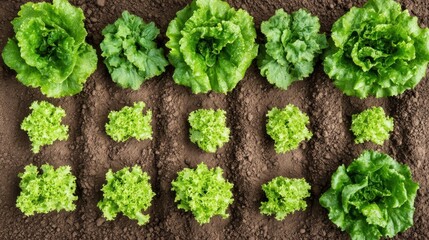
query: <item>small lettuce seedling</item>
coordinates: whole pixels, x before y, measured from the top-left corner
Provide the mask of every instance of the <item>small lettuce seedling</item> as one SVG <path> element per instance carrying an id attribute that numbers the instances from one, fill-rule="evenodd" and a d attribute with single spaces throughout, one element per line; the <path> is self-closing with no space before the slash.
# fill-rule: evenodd
<path id="1" fill-rule="evenodd" d="M 158 48 L 156 42 L 154 41 L 160 32 L 153 22 L 147 24 L 141 18 L 124 10 L 121 17 L 116 22 L 105 27 L 102 32 L 104 39 L 100 45 L 102 51 L 102 55 L 105 59 L 104 63 L 108 69 L 113 81 L 123 88 L 129 88 L 136 90 L 147 80 L 164 72 L 168 63 L 164 56 L 163 48 Z"/>
<path id="2" fill-rule="evenodd" d="M 102 192 L 103 190 L 103 198 L 97 205 L 102 212 L 104 217 L 108 220 L 114 220 L 118 213 L 122 212 L 127 217 L 138 221 L 138 225 L 145 225 L 149 220 L 149 215 L 141 213 L 147 210 L 151 205 L 151 201 L 155 194 L 152 190 L 149 180 L 151 179 L 145 171 L 144 173 L 138 165 L 131 168 L 126 167 L 114 173 L 113 173 L 111 169 L 106 173 L 106 179 L 107 183 L 103 185 Z"/>
<path id="3" fill-rule="evenodd" d="M 284 153 L 291 150 L 298 148 L 301 141 L 308 140 L 312 137 L 312 134 L 306 126 L 309 122 L 309 117 L 304 113 L 299 110 L 299 108 L 289 103 L 284 109 L 273 108 L 267 113 L 268 121 L 266 127 L 267 132 L 275 142 L 275 151 L 278 153 Z"/>
<path id="4" fill-rule="evenodd" d="M 166 34 L 169 39 L 166 45 L 170 50 L 168 57 L 171 63 L 175 68 L 173 76 L 174 81 L 178 84 L 190 87 L 193 93 L 205 93 L 212 90 L 221 93 L 226 93 L 234 89 L 238 82 L 244 78 L 245 73 L 258 53 L 258 46 L 255 41 L 256 37 L 256 31 L 254 25 L 253 18 L 243 9 L 236 10 L 230 6 L 227 2 L 220 0 L 195 0 L 177 13 L 176 16 L 169 24 Z"/>
<path id="5" fill-rule="evenodd" d="M 68 126 L 61 124 L 62 118 L 66 116 L 65 112 L 61 107 L 57 107 L 45 101 L 35 101 L 31 104 L 30 108 L 32 111 L 30 115 L 25 118 L 21 124 L 21 129 L 27 132 L 28 135 L 32 144 L 32 150 L 34 153 L 38 153 L 41 147 L 47 145 L 51 145 L 54 141 L 59 140 L 68 140 Z"/>
<path id="6" fill-rule="evenodd" d="M 83 86 L 87 79 L 96 69 L 98 60 L 95 49 L 84 41 L 87 35 L 84 24 L 85 17 L 83 13 L 82 9 L 75 7 L 66 0 L 53 0 L 53 4 L 45 2 L 36 3 L 30 2 L 22 5 L 17 17 L 12 22 L 13 28 L 16 34 L 14 38 L 9 39 L 3 50 L 2 56 L 6 65 L 17 72 L 17 79 L 26 86 L 35 88 L 39 86 L 41 91 L 45 96 L 57 98 L 74 95 L 82 91 Z"/>
<path id="7" fill-rule="evenodd" d="M 211 169 L 209 169 L 203 162 L 194 169 L 185 168 L 178 173 L 178 177 L 172 182 L 172 190 L 176 192 L 175 202 L 178 202 L 178 208 L 187 211 L 185 212 L 191 211 L 199 224 L 208 223 L 213 216 L 218 215 L 225 219 L 230 216 L 226 212 L 229 205 L 233 202 L 232 193 L 233 184 L 230 183 L 223 178 L 223 170 L 218 167 Z"/>
<path id="8" fill-rule="evenodd" d="M 327 46 L 326 36 L 319 33 L 320 29 L 320 24 L 317 16 L 313 16 L 305 10 L 301 9 L 289 15 L 282 9 L 278 9 L 275 14 L 267 21 L 262 22 L 261 27 L 262 33 L 266 36 L 267 42 L 261 49 L 258 61 L 259 68 L 262 76 L 267 77 L 268 81 L 278 87 L 285 90 L 294 82 L 308 77 L 314 70 L 314 66 L 316 58 Z"/>
<path id="9" fill-rule="evenodd" d="M 151 124 L 152 116 L 152 111 L 147 109 L 146 114 L 143 114 L 143 110 L 145 107 L 145 102 L 136 102 L 132 107 L 128 106 L 124 107 L 119 111 L 113 111 L 109 113 L 108 117 L 109 121 L 105 126 L 107 135 L 108 135 L 115 141 L 119 142 L 123 142 L 131 138 L 134 138 L 138 140 L 152 139 L 152 128 Z"/>
<path id="10" fill-rule="evenodd" d="M 46 164 L 41 166 L 42 173 L 40 174 L 37 167 L 31 164 L 25 167 L 25 171 L 23 173 L 19 173 L 18 176 L 21 180 L 19 185 L 21 190 L 16 202 L 16 206 L 27 216 L 35 215 L 33 213 L 47 213 L 55 210 L 58 211 L 62 210 L 71 211 L 75 210 L 76 206 L 73 202 L 79 198 L 74 195 L 76 190 L 76 177 L 71 172 L 71 168 L 68 166 L 61 166 L 55 170 L 53 166 Z"/>
<path id="11" fill-rule="evenodd" d="M 382 145 L 384 141 L 388 139 L 391 131 L 393 131 L 394 125 L 393 118 L 386 116 L 386 115 L 382 107 L 373 107 L 358 114 L 352 115 L 352 124 L 351 129 L 355 137 L 355 143 L 362 143 L 366 141 L 370 141 L 377 144 Z"/>
<path id="12" fill-rule="evenodd" d="M 268 201 L 264 202 L 261 202 L 260 210 L 262 214 L 271 215 L 275 215 L 275 218 L 280 221 L 284 219 L 287 215 L 299 210 L 306 210 L 307 205 L 304 199 L 310 196 L 309 190 L 311 189 L 310 185 L 303 179 L 291 179 L 280 176 L 273 179 L 269 182 L 261 186 L 263 191 L 264 191 Z"/>
<path id="13" fill-rule="evenodd" d="M 371 239 L 392 238 L 398 233 L 404 231 L 413 225 L 414 206 L 414 202 L 419 185 L 413 181 L 410 169 L 407 165 L 399 163 L 389 156 L 385 154 L 374 151 L 365 151 L 347 167 L 341 165 L 332 176 L 331 187 L 319 199 L 321 205 L 329 210 L 329 219 L 342 230 L 348 232 L 353 240 L 362 239 Z"/>
<path id="14" fill-rule="evenodd" d="M 229 141 L 230 129 L 226 125 L 226 113 L 224 110 L 200 109 L 190 113 L 188 120 L 191 127 L 189 131 L 190 137 L 191 142 L 195 143 L 203 150 L 207 152 L 214 153 L 218 148 L 222 147 L 225 143 Z"/>

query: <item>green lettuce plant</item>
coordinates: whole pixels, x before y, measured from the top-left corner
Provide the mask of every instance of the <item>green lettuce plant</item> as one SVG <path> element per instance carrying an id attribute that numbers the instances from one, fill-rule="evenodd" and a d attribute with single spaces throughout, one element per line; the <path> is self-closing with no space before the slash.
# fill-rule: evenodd
<path id="1" fill-rule="evenodd" d="M 375 151 L 366 151 L 347 167 L 341 165 L 332 176 L 331 187 L 320 197 L 320 204 L 329 210 L 329 219 L 342 230 L 348 232 L 353 240 L 362 239 L 378 239 L 387 237 L 392 238 L 398 233 L 404 231 L 413 225 L 414 202 L 419 185 L 412 180 L 411 172 L 408 166 L 404 164 L 400 164 L 389 156 Z"/>
<path id="2" fill-rule="evenodd" d="M 25 118 L 21 124 L 21 129 L 27 132 L 32 145 L 32 150 L 34 153 L 38 153 L 41 147 L 47 145 L 51 145 L 54 141 L 59 140 L 68 140 L 68 126 L 61 124 L 62 118 L 66 116 L 65 110 L 60 107 L 56 107 L 48 102 L 44 101 L 35 101 L 31 104 L 30 108 L 32 111 L 30 115 Z"/>
<path id="3" fill-rule="evenodd" d="M 95 70 L 97 65 L 97 56 L 95 50 L 84 41 L 87 33 L 84 27 L 84 15 L 81 9 L 73 6 L 66 0 L 53 0 L 52 4 L 44 2 L 36 3 L 30 2 L 22 5 L 17 17 L 12 22 L 13 27 L 16 34 L 14 38 L 9 39 L 3 51 L 2 56 L 6 65 L 17 72 L 17 79 L 24 85 L 35 88 L 40 87 L 42 93 L 47 96 L 56 98 L 73 95 L 79 93 L 87 79 Z"/>
<path id="4" fill-rule="evenodd" d="M 275 144 L 275 151 L 278 153 L 284 153 L 292 150 L 297 149 L 300 143 L 305 140 L 309 140 L 312 136 L 312 134 L 306 126 L 309 122 L 309 117 L 305 113 L 301 112 L 299 108 L 289 103 L 284 109 L 272 108 L 267 114 L 268 121 L 266 125 L 266 129 L 269 136 L 274 140 Z"/>
<path id="5" fill-rule="evenodd" d="M 106 175 L 106 184 L 104 184 L 102 189 L 103 193 L 103 199 L 96 204 L 102 212 L 104 217 L 108 220 L 114 220 L 118 213 L 122 212 L 127 217 L 138 221 L 138 225 L 145 225 L 149 220 L 149 214 L 143 214 L 142 211 L 146 211 L 151 205 L 151 201 L 155 194 L 152 190 L 149 180 L 151 179 L 145 171 L 144 173 L 138 165 L 131 168 L 126 167 L 114 173 L 110 168 Z"/>
<path id="6" fill-rule="evenodd" d="M 298 210 L 306 210 L 307 205 L 304 199 L 310 196 L 310 192 L 311 186 L 307 183 L 305 179 L 291 179 L 280 176 L 273 179 L 267 183 L 262 185 L 262 189 L 265 193 L 267 200 L 266 202 L 261 202 L 260 210 L 262 214 L 271 215 L 275 215 L 275 218 L 280 221 L 285 219 L 284 218 L 288 215 Z"/>
<path id="7" fill-rule="evenodd" d="M 108 117 L 109 121 L 105 126 L 107 135 L 108 135 L 115 141 L 119 142 L 123 142 L 131 138 L 134 138 L 138 140 L 152 139 L 152 128 L 151 124 L 152 116 L 152 111 L 147 109 L 146 114 L 143 114 L 143 110 L 145 107 L 145 102 L 135 102 L 133 106 L 128 106 L 124 107 L 119 111 L 113 111 L 109 113 Z"/>
<path id="8" fill-rule="evenodd" d="M 173 77 L 177 84 L 183 85 L 191 88 L 193 93 L 205 93 L 211 90 L 216 92 L 225 93 L 231 91 L 244 76 L 253 59 L 257 56 L 258 47 L 255 42 L 256 34 L 252 17 L 244 10 L 236 10 L 232 8 L 225 2 L 221 0 L 194 0 L 193 2 L 177 13 L 176 18 L 170 22 L 167 31 L 167 35 L 169 39 L 166 45 L 170 50 L 168 57 L 175 69 Z"/>
<path id="9" fill-rule="evenodd" d="M 21 190 L 16 202 L 16 206 L 27 216 L 30 216 L 36 213 L 45 213 L 62 210 L 71 211 L 75 210 L 76 206 L 74 202 L 79 198 L 74 195 L 76 190 L 76 177 L 71 172 L 71 168 L 68 166 L 62 166 L 56 169 L 47 163 L 41 166 L 42 173 L 39 173 L 38 168 L 32 164 L 25 166 L 25 171 L 23 173 L 19 173 L 18 176 L 21 180 L 19 186 Z"/>
<path id="10" fill-rule="evenodd" d="M 414 88 L 426 74 L 426 70 L 429 59 L 429 30 L 420 28 L 416 17 L 411 17 L 407 10 L 402 11 L 401 5 L 393 0 L 370 0 L 361 8 L 352 7 L 350 11 L 335 22 L 332 28 L 332 43 L 324 61 L 325 72 L 334 80 L 334 84 L 347 95 L 362 98 L 370 96 L 381 97 L 394 96 L 402 93 L 406 90 Z"/>
<path id="11" fill-rule="evenodd" d="M 172 190 L 176 192 L 175 202 L 178 202 L 178 208 L 187 211 L 185 212 L 191 211 L 199 224 L 208 223 L 213 216 L 218 215 L 225 219 L 230 216 L 226 212 L 227 208 L 233 201 L 231 188 L 234 186 L 223 178 L 223 170 L 218 167 L 210 169 L 203 163 L 201 163 L 194 169 L 186 168 L 179 172 L 177 178 L 172 183 Z"/>
<path id="12" fill-rule="evenodd" d="M 191 127 L 189 131 L 190 137 L 191 142 L 195 143 L 203 150 L 207 152 L 214 153 L 218 148 L 222 147 L 225 143 L 229 141 L 230 129 L 226 125 L 226 113 L 224 110 L 200 109 L 190 113 L 188 120 Z"/>
<path id="13" fill-rule="evenodd" d="M 285 90 L 294 82 L 309 76 L 314 70 L 314 66 L 316 58 L 327 46 L 326 36 L 319 33 L 320 29 L 320 24 L 317 16 L 313 16 L 305 10 L 301 9 L 289 15 L 282 9 L 278 9 L 275 14 L 267 21 L 262 22 L 261 27 L 261 31 L 265 36 L 267 41 L 265 45 L 261 50 L 258 63 L 260 70 L 262 76 L 267 77 L 268 81 L 278 87 Z"/>
<path id="14" fill-rule="evenodd" d="M 393 131 L 394 125 L 393 118 L 386 116 L 386 115 L 382 107 L 373 107 L 358 114 L 352 115 L 352 122 L 351 129 L 355 137 L 355 143 L 362 143 L 366 141 L 370 141 L 376 144 L 382 145 L 384 141 L 388 139 L 391 131 Z"/>
<path id="15" fill-rule="evenodd" d="M 105 27 L 102 32 L 104 39 L 100 45 L 102 51 L 101 55 L 105 58 L 104 62 L 108 69 L 114 82 L 123 88 L 130 88 L 137 90 L 146 80 L 159 75 L 164 72 L 168 63 L 164 56 L 163 48 L 157 48 L 156 42 L 154 41 L 160 32 L 153 22 L 147 24 L 141 18 L 124 10 L 121 17 L 116 22 Z"/>

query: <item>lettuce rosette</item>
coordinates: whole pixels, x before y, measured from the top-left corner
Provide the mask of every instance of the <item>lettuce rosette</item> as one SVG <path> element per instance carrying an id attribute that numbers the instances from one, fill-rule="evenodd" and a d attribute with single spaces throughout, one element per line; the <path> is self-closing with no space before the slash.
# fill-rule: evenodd
<path id="1" fill-rule="evenodd" d="M 324 61 L 325 72 L 334 80 L 334 84 L 347 95 L 362 98 L 370 96 L 381 97 L 394 96 L 402 93 L 406 90 L 414 88 L 426 74 L 427 65 L 429 61 L 429 30 L 420 28 L 416 17 L 411 17 L 407 10 L 402 11 L 400 4 L 392 0 L 370 0 L 361 8 L 354 7 L 334 24 L 332 28 L 332 39 L 331 48 Z"/>
<path id="2" fill-rule="evenodd" d="M 398 233 L 404 231 L 413 225 L 414 206 L 414 202 L 419 185 L 413 181 L 410 169 L 407 165 L 399 163 L 388 155 L 373 151 L 366 151 L 357 159 L 352 162 L 348 167 L 340 166 L 332 176 L 331 188 L 322 195 L 320 199 L 320 204 L 329 210 L 329 219 L 344 231 L 348 232 L 353 240 L 374 239 L 379 239 L 382 237 L 393 237 Z"/>
<path id="3" fill-rule="evenodd" d="M 256 34 L 252 17 L 244 10 L 236 10 L 230 7 L 226 2 L 219 0 L 194 0 L 192 3 L 177 13 L 176 18 L 170 22 L 167 31 L 167 36 L 170 38 L 166 45 L 170 50 L 168 57 L 175 69 L 173 77 L 177 84 L 183 85 L 191 88 L 193 93 L 205 93 L 211 90 L 216 92 L 225 93 L 232 90 L 244 76 L 253 59 L 257 56 L 258 47 L 255 42 Z"/>
<path id="4" fill-rule="evenodd" d="M 86 80 L 95 70 L 97 65 L 97 56 L 95 51 L 85 40 L 87 33 L 84 26 L 84 15 L 81 9 L 73 6 L 66 0 L 54 0 L 52 4 L 44 2 L 38 3 L 34 3 L 30 2 L 22 5 L 17 17 L 12 22 L 13 27 L 16 34 L 14 38 L 9 39 L 3 51 L 2 56 L 6 65 L 17 72 L 17 79 L 22 83 L 27 86 L 36 88 L 40 87 L 42 93 L 47 96 L 57 98 L 76 94 L 81 91 Z"/>

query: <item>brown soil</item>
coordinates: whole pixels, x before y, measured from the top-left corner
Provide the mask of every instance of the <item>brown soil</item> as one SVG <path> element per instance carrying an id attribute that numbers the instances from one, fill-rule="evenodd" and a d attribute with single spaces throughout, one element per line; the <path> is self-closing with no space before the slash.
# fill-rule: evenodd
<path id="1" fill-rule="evenodd" d="M 69 140 L 46 147 L 37 155 L 31 154 L 29 138 L 19 127 L 20 123 L 29 112 L 28 107 L 32 101 L 46 99 L 38 90 L 25 87 L 15 79 L 15 74 L 1 62 L 0 69 L 0 239 L 238 239 L 348 239 L 347 234 L 343 233 L 328 220 L 327 213 L 318 203 L 319 195 L 329 187 L 331 173 L 341 164 L 350 162 L 365 149 L 378 149 L 391 155 L 401 162 L 409 164 L 420 187 L 416 201 L 415 225 L 395 239 L 429 239 L 428 155 L 429 95 L 429 81 L 425 78 L 416 88 L 398 97 L 361 100 L 344 96 L 330 81 L 319 64 L 314 74 L 308 79 L 294 84 L 286 91 L 277 90 L 261 77 L 255 64 L 250 67 L 244 80 L 228 96 L 216 93 L 193 95 L 187 88 L 176 85 L 172 79 L 173 68 L 169 67 L 166 73 L 145 83 L 138 91 L 123 90 L 115 86 L 100 58 L 98 69 L 89 79 L 83 92 L 77 96 L 48 100 L 66 109 L 67 115 L 65 121 L 71 128 Z M 225 220 L 215 216 L 209 224 L 199 226 L 190 214 L 176 209 L 170 183 L 178 171 L 186 167 L 193 167 L 202 160 L 209 165 L 223 167 L 227 178 L 234 183 L 235 200 L 229 210 L 231 217 Z M 78 199 L 76 211 L 55 213 L 25 217 L 14 205 L 19 192 L 17 175 L 29 163 L 40 165 L 46 162 L 56 166 L 70 165 L 78 178 Z M 100 190 L 107 170 L 111 167 L 115 170 L 139 163 L 150 175 L 156 196 L 150 209 L 151 222 L 142 228 L 124 216 L 106 223 L 96 205 L 101 196 Z M 169 22 L 191 0 L 153 0 L 149 1 L 127 0 L 103 0 L 91 1 L 75 0 L 71 2 L 82 8 L 87 18 L 88 41 L 99 49 L 102 28 L 116 19 L 123 10 L 127 10 L 157 24 L 161 29 L 160 45 L 166 42 L 165 31 Z M 307 210 L 289 216 L 282 222 L 260 214 L 258 208 L 263 195 L 260 185 L 279 175 L 290 177 L 304 177 L 312 184 L 312 196 Z M 265 132 L 266 111 L 275 106 L 281 107 L 293 103 L 309 114 L 314 137 L 298 150 L 282 155 L 275 154 L 272 141 Z M 328 32 L 334 21 L 354 5 L 362 5 L 365 1 L 335 0 L 288 0 L 252 1 L 229 1 L 234 7 L 246 9 L 254 18 L 257 26 L 272 15 L 276 9 L 283 7 L 288 12 L 304 7 L 320 17 L 323 32 Z M 186 117 L 196 108 L 226 108 L 232 133 L 232 140 L 215 154 L 204 153 L 189 141 Z M 104 126 L 108 112 L 140 100 L 144 101 L 153 111 L 154 140 L 140 142 L 133 140 L 117 144 L 104 133 Z M 383 106 L 395 120 L 395 132 L 382 148 L 371 144 L 354 145 L 349 129 L 351 115 L 374 105 Z M 0 15 L 0 48 L 3 49 L 7 39 L 13 36 L 11 21 L 25 0 L 10 0 L 1 2 Z M 419 18 L 421 25 L 428 26 L 429 5 L 426 0 L 401 0 L 402 5 Z"/>

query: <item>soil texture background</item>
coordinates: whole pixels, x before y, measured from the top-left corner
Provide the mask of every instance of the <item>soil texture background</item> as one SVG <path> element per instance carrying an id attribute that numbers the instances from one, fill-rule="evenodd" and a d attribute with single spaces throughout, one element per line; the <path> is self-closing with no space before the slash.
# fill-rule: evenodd
<path id="1" fill-rule="evenodd" d="M 319 61 L 312 76 L 294 84 L 286 91 L 277 89 L 261 77 L 255 63 L 249 68 L 245 77 L 229 95 L 213 93 L 194 95 L 189 89 L 175 84 L 172 79 L 173 67 L 169 66 L 165 73 L 148 81 L 137 91 L 120 89 L 112 81 L 100 57 L 98 69 L 88 80 L 82 92 L 76 96 L 57 99 L 47 99 L 36 89 L 27 88 L 16 80 L 16 73 L 0 62 L 0 239 L 349 239 L 348 235 L 342 232 L 329 221 L 326 210 L 319 205 L 318 198 L 329 187 L 331 174 L 342 164 L 348 164 L 365 149 L 379 150 L 410 166 L 415 179 L 420 185 L 415 205 L 414 226 L 394 239 L 429 239 L 428 177 L 429 119 L 429 82 L 426 78 L 413 90 L 396 97 L 379 99 L 371 98 L 363 100 L 343 95 L 325 74 Z M 224 168 L 224 176 L 234 184 L 234 203 L 229 207 L 230 219 L 214 217 L 210 223 L 200 226 L 191 214 L 177 209 L 170 182 L 177 177 L 176 173 L 186 167 L 194 167 L 202 161 L 211 167 L 218 166 Z M 39 166 L 47 162 L 55 166 L 70 165 L 77 177 L 78 191 L 77 209 L 71 213 L 64 211 L 26 217 L 14 205 L 20 189 L 17 175 L 30 162 Z M 109 168 L 116 170 L 137 164 L 149 173 L 156 195 L 148 212 L 152 219 L 144 227 L 121 215 L 114 221 L 105 221 L 96 205 L 102 196 L 100 190 L 105 180 L 105 174 Z M 162 31 L 158 41 L 160 47 L 167 42 L 165 31 L 176 12 L 188 4 L 191 0 L 71 0 L 72 4 L 82 8 L 86 17 L 87 41 L 95 47 L 100 56 L 101 29 L 118 18 L 124 9 L 141 17 L 146 21 L 154 21 Z M 362 6 L 365 1 L 337 0 L 271 0 L 267 1 L 227 0 L 233 7 L 246 9 L 254 18 L 258 33 L 259 44 L 263 39 L 259 27 L 261 22 L 273 15 L 276 9 L 284 8 L 288 13 L 305 7 L 320 18 L 322 30 L 328 34 L 333 23 L 353 6 Z M 260 185 L 279 175 L 290 177 L 305 177 L 312 187 L 307 210 L 298 212 L 281 221 L 259 214 L 259 206 L 264 197 Z M 67 116 L 63 122 L 70 126 L 70 139 L 43 148 L 39 154 L 32 154 L 27 134 L 20 129 L 20 123 L 28 115 L 31 102 L 37 100 L 47 100 L 66 109 Z M 297 150 L 279 155 L 274 152 L 273 142 L 265 132 L 266 112 L 273 107 L 283 107 L 291 102 L 309 115 L 314 136 Z M 231 129 L 231 140 L 215 154 L 205 153 L 189 141 L 187 117 L 190 112 L 200 108 L 221 108 L 227 110 L 228 124 Z M 131 104 L 136 101 L 144 101 L 153 112 L 153 141 L 130 140 L 124 143 L 116 143 L 105 134 L 104 126 L 109 112 Z M 382 147 L 370 143 L 355 145 L 350 128 L 351 115 L 372 106 L 382 106 L 395 121 L 395 129 L 389 140 Z M 3 0 L 0 9 L 0 49 L 4 47 L 8 38 L 14 35 L 11 23 L 25 0 Z M 429 2 L 425 0 L 400 0 L 402 6 L 418 17 L 421 26 L 427 27 L 429 16 Z"/>

